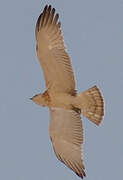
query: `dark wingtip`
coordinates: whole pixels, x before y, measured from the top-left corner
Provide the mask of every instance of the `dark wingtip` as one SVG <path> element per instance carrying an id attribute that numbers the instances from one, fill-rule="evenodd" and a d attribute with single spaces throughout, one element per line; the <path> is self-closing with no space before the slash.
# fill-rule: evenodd
<path id="1" fill-rule="evenodd" d="M 45 10 L 49 7 L 48 6 L 47 4 L 44 8 L 44 11 L 47 11 Z"/>
<path id="2" fill-rule="evenodd" d="M 51 10 L 51 5 L 49 5 L 48 9 Z"/>
<path id="3" fill-rule="evenodd" d="M 36 31 L 39 31 L 39 27 L 40 21 L 42 14 L 42 12 L 38 18 L 36 25 Z M 36 33 L 36 32 L 35 31 L 35 33 Z"/>
<path id="4" fill-rule="evenodd" d="M 59 14 L 57 12 L 56 17 L 57 21 L 59 18 Z"/>
<path id="5" fill-rule="evenodd" d="M 55 13 L 55 8 L 54 9 L 53 7 L 52 12 Z"/>
<path id="6" fill-rule="evenodd" d="M 59 21 L 57 26 L 60 28 L 61 26 L 61 22 Z"/>
<path id="7" fill-rule="evenodd" d="M 86 175 L 84 171 L 83 169 L 81 173 L 74 172 L 82 179 L 85 177 L 86 177 Z"/>

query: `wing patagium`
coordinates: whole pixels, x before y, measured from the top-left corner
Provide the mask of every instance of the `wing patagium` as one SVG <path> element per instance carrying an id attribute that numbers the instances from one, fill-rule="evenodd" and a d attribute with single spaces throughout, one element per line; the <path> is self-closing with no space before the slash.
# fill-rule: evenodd
<path id="1" fill-rule="evenodd" d="M 50 111 L 51 120 L 50 121 L 50 135 L 55 153 L 58 159 L 60 160 L 71 169 L 79 176 L 82 178 L 86 175 L 84 171 L 85 168 L 84 167 L 82 157 L 82 153 L 83 133 L 82 123 L 81 119 L 80 114 L 72 110 L 67 110 L 59 108 L 51 108 Z"/>
<path id="2" fill-rule="evenodd" d="M 46 83 L 46 87 L 48 88 L 50 87 L 52 91 L 57 92 L 64 92 L 66 93 L 75 94 L 75 83 L 74 76 L 70 59 L 66 51 L 62 34 L 61 29 L 61 24 L 58 20 L 59 18 L 59 14 L 55 14 L 55 9 L 50 6 L 46 6 L 43 12 L 39 17 L 37 21 L 36 28 L 36 37 L 37 43 L 36 47 L 37 51 L 37 55 L 44 73 L 44 75 Z"/>

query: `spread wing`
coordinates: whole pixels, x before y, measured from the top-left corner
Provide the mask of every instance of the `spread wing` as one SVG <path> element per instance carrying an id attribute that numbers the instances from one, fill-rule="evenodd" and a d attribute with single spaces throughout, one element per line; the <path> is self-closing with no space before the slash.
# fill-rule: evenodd
<path id="1" fill-rule="evenodd" d="M 82 121 L 79 113 L 76 112 L 72 110 L 67 110 L 59 108 L 51 108 L 50 111 L 51 118 L 50 123 L 50 135 L 54 150 L 57 157 L 60 160 L 71 169 L 79 176 L 82 178 L 85 176 L 84 167 L 82 157 L 82 152 L 83 134 Z"/>
<path id="2" fill-rule="evenodd" d="M 52 10 L 51 6 L 46 6 L 44 9 L 43 13 L 39 16 L 36 26 L 36 34 L 37 46 L 36 44 L 37 54 L 38 58 L 42 67 L 46 83 L 46 87 L 50 89 L 51 88 L 56 92 L 64 92 L 74 94 L 75 92 L 75 84 L 74 75 L 72 70 L 72 66 L 68 55 L 65 48 L 64 43 L 63 37 L 61 31 L 61 27 L 60 29 L 61 24 L 58 20 L 59 16 L 57 13 L 55 16 L 55 11 L 54 7 Z"/>

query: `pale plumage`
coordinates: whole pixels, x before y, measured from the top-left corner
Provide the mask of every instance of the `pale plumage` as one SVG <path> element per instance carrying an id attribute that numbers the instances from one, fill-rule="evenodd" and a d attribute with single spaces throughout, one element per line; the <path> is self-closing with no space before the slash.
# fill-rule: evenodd
<path id="1" fill-rule="evenodd" d="M 42 14 L 39 16 L 36 27 L 37 50 L 37 55 L 43 70 L 47 88 L 52 87 L 52 91 L 55 92 L 60 92 L 71 93 L 71 94 L 75 93 L 75 82 L 71 64 L 70 59 L 67 53 L 65 48 L 63 39 L 60 26 L 61 26 L 61 23 L 56 21 L 58 21 L 59 14 L 54 15 L 55 11 L 55 8 L 51 9 L 51 6 L 46 6 Z"/>
<path id="2" fill-rule="evenodd" d="M 37 54 L 41 67 L 42 67 L 46 84 L 46 91 L 42 94 L 37 95 L 32 98 L 34 102 L 41 106 L 45 106 L 49 107 L 50 113 L 51 118 L 49 132 L 50 130 L 50 136 L 56 156 L 60 160 L 71 169 L 80 177 L 82 178 L 86 175 L 84 171 L 83 156 L 82 150 L 83 138 L 83 130 L 81 116 L 80 118 L 81 113 L 90 120 L 97 125 L 100 124 L 104 114 L 104 104 L 102 96 L 97 86 L 95 86 L 82 93 L 77 94 L 75 86 L 75 81 L 71 63 L 68 55 L 65 48 L 63 37 L 61 31 L 61 24 L 58 20 L 60 15 L 55 14 L 55 9 L 50 6 L 46 6 L 43 11 L 43 12 L 39 17 L 36 26 L 36 46 Z"/>
<path id="3" fill-rule="evenodd" d="M 59 108 L 50 108 L 50 114 L 51 118 L 49 132 L 50 130 L 50 135 L 56 155 L 60 161 L 61 160 L 64 163 L 70 168 L 78 175 L 81 177 L 85 176 L 83 161 L 82 153 L 83 133 L 82 123 L 80 115 L 80 113 L 78 113 L 72 110 L 67 110 Z"/>

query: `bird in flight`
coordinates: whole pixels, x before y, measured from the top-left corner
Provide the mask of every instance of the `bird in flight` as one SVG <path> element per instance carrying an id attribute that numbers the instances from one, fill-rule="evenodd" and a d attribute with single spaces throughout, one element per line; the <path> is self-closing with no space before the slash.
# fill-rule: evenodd
<path id="1" fill-rule="evenodd" d="M 32 97 L 32 101 L 41 106 L 48 106 L 50 113 L 50 124 L 49 131 L 54 151 L 58 159 L 61 161 L 73 171 L 80 177 L 82 178 L 86 176 L 84 168 L 82 147 L 83 143 L 83 129 L 81 117 L 81 114 L 97 125 L 100 124 L 104 115 L 104 103 L 103 98 L 99 89 L 97 86 L 93 86 L 93 87 L 81 93 L 77 93 L 75 85 L 75 81 L 71 63 L 69 55 L 67 53 L 64 43 L 64 41 L 61 30 L 61 24 L 59 20 L 59 14 L 55 14 L 55 9 L 50 6 L 46 5 L 43 11 L 39 17 L 37 21 L 36 28 L 36 49 L 38 58 L 43 71 L 46 84 L 46 91 Z"/>

